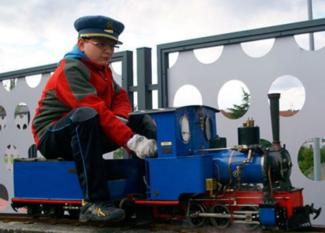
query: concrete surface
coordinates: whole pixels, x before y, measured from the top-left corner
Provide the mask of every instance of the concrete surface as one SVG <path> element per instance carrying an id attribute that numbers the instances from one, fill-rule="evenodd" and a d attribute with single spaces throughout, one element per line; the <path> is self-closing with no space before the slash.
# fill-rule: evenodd
<path id="1" fill-rule="evenodd" d="M 225 229 L 217 229 L 214 227 L 194 228 L 189 226 L 178 225 L 160 224 L 151 225 L 139 227 L 125 226 L 100 226 L 94 223 L 90 225 L 54 224 L 41 223 L 15 222 L 0 222 L 0 233 L 69 233 L 102 233 L 106 232 L 113 233 L 148 233 L 152 232 L 159 233 L 244 233 L 248 232 L 261 233 L 268 233 L 271 231 L 264 231 L 260 229 L 252 230 L 247 229 L 246 226 L 240 225 L 234 225 L 229 228 Z M 302 232 L 308 232 L 312 233 L 325 232 L 322 228 L 320 231 L 299 231 Z M 276 232 L 280 233 L 281 231 L 272 231 L 272 233 Z"/>

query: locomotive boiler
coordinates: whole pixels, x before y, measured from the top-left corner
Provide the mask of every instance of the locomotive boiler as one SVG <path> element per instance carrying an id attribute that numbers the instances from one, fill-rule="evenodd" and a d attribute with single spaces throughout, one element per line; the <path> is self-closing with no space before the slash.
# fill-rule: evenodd
<path id="1" fill-rule="evenodd" d="M 232 223 L 243 223 L 250 227 L 262 226 L 266 228 L 278 228 L 289 229 L 310 226 L 310 215 L 317 217 L 322 209 L 316 209 L 311 205 L 304 205 L 302 189 L 293 187 L 290 181 L 290 176 L 292 164 L 288 151 L 280 144 L 279 132 L 279 94 L 269 94 L 272 124 L 273 142 L 269 144 L 261 144 L 259 127 L 255 126 L 253 120 L 248 120 L 242 127 L 238 128 L 238 145 L 228 148 L 226 144 L 226 139 L 219 136 L 217 130 L 216 114 L 219 110 L 206 106 L 191 106 L 154 110 L 143 112 L 134 113 L 129 117 L 137 117 L 145 113 L 151 117 L 156 128 L 156 134 L 152 136 L 157 140 L 157 153 L 155 157 L 142 160 L 135 158 L 116 160 L 105 160 L 107 168 L 107 182 L 112 196 L 121 208 L 125 209 L 128 221 L 136 221 L 142 218 L 150 218 L 154 220 L 185 220 L 196 227 L 209 223 L 219 228 L 227 227 Z M 12 203 L 13 208 L 27 207 L 29 214 L 40 214 L 49 213 L 60 215 L 67 213 L 72 216 L 77 214 L 81 204 L 82 195 L 75 172 L 75 167 L 73 161 L 45 161 L 37 159 L 32 161 L 26 160 L 17 160 L 14 164 L 14 196 Z"/>

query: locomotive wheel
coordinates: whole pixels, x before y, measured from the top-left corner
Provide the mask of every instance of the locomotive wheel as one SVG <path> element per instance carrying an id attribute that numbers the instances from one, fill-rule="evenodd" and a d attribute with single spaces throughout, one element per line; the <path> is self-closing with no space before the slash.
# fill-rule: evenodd
<path id="1" fill-rule="evenodd" d="M 68 210 L 69 218 L 76 219 L 78 219 L 79 218 L 80 210 L 76 210 L 72 209 L 74 210 Z"/>
<path id="2" fill-rule="evenodd" d="M 61 218 L 65 215 L 64 214 L 63 206 L 59 205 L 50 205 L 46 206 L 47 205 L 43 206 L 43 211 L 45 216 L 48 216 L 57 218 Z"/>
<path id="3" fill-rule="evenodd" d="M 205 213 L 207 212 L 205 207 L 204 205 L 197 202 L 190 202 L 188 207 L 187 216 L 188 222 L 193 226 L 199 227 L 204 225 L 206 221 L 206 218 L 197 216 L 200 213 Z"/>
<path id="4" fill-rule="evenodd" d="M 40 205 L 28 205 L 27 208 L 27 215 L 28 215 L 34 218 L 37 218 L 41 216 L 42 212 Z"/>
<path id="5" fill-rule="evenodd" d="M 57 206 L 55 206 L 54 209 L 54 215 L 56 218 L 60 218 L 64 217 L 64 211 L 63 206 L 59 205 Z"/>
<path id="6" fill-rule="evenodd" d="M 257 224 L 241 224 L 248 230 L 254 230 L 258 228 L 260 226 Z M 242 211 L 257 211 L 258 209 L 257 207 L 249 206 L 244 206 L 239 209 Z"/>
<path id="7" fill-rule="evenodd" d="M 230 219 L 229 217 L 219 218 L 211 217 L 210 220 L 211 224 L 216 227 L 219 228 L 223 229 L 228 227 L 230 224 Z M 215 205 L 211 207 L 210 210 L 211 213 L 223 214 L 227 215 L 231 212 L 229 210 L 226 206 L 220 205 Z"/>

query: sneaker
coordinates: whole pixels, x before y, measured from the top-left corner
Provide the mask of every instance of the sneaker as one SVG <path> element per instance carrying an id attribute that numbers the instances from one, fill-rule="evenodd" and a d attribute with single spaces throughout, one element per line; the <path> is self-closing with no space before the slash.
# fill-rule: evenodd
<path id="1" fill-rule="evenodd" d="M 97 221 L 110 221 L 115 222 L 123 220 L 125 216 L 125 213 L 123 209 L 120 209 L 115 207 L 111 204 L 103 202 L 97 202 L 93 203 L 89 202 L 85 202 L 87 203 L 83 203 L 83 204 L 80 211 L 79 220 L 80 222 Z"/>

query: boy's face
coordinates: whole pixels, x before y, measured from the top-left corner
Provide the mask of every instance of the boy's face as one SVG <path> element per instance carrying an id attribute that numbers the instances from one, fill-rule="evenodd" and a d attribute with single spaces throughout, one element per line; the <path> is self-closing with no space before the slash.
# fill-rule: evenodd
<path id="1" fill-rule="evenodd" d="M 83 51 L 90 60 L 94 63 L 98 65 L 103 66 L 107 65 L 110 61 L 113 55 L 116 44 L 113 40 L 103 37 L 95 37 L 91 38 L 80 38 L 78 41 L 78 45 L 81 51 Z"/>

